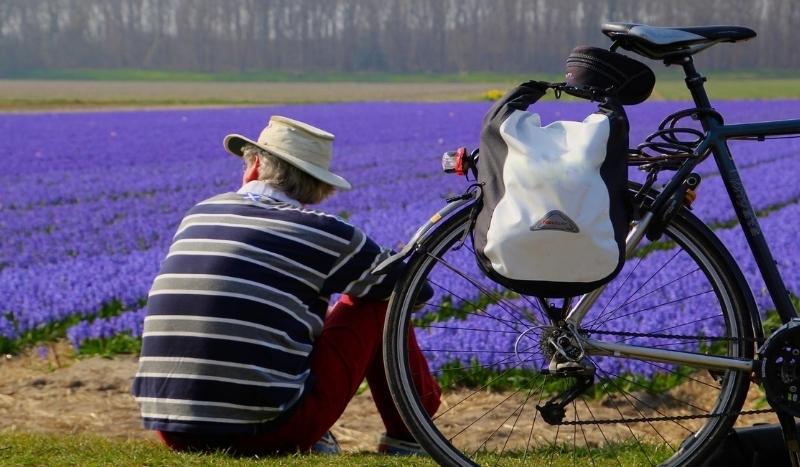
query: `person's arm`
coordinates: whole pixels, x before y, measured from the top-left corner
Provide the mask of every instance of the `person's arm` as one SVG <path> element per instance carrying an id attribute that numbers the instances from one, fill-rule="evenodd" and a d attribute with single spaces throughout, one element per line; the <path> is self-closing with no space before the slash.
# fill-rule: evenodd
<path id="1" fill-rule="evenodd" d="M 361 297 L 382 300 L 388 300 L 396 282 L 402 273 L 404 264 L 400 264 L 385 274 L 376 275 L 371 272 L 374 268 L 393 253 L 391 250 L 382 248 L 359 229 L 354 227 L 353 236 L 350 243 L 339 259 L 334 265 L 323 287 L 323 294 L 342 293 L 357 297 Z M 417 302 L 425 302 L 433 296 L 433 289 L 426 283 Z"/>

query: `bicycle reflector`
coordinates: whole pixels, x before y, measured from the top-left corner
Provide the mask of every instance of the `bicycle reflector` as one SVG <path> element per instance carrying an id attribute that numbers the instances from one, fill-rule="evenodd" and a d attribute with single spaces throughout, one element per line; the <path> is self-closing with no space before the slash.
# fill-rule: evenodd
<path id="1" fill-rule="evenodd" d="M 465 147 L 461 147 L 454 151 L 445 152 L 442 156 L 442 168 L 445 173 L 454 173 L 460 176 L 465 176 L 469 171 L 471 164 L 471 158 Z"/>
<path id="2" fill-rule="evenodd" d="M 775 410 L 786 412 L 795 417 L 800 416 L 800 318 L 794 318 L 771 334 L 759 351 L 759 357 L 761 361 L 760 376 L 768 401 Z"/>

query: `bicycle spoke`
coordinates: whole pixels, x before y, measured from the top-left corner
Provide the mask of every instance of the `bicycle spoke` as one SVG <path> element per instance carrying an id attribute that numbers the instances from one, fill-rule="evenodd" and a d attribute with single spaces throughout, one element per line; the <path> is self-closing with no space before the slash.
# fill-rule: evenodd
<path id="1" fill-rule="evenodd" d="M 573 444 L 572 453 L 573 465 L 577 465 L 576 457 L 577 449 L 576 439 L 577 435 L 577 425 L 573 425 Z M 575 404 L 573 400 L 571 404 L 573 409 L 573 422 L 577 422 L 577 412 L 575 409 Z"/>
<path id="2" fill-rule="evenodd" d="M 686 322 L 671 326 L 655 330 L 653 333 L 660 333 L 665 331 L 669 331 L 675 329 L 685 326 L 708 320 L 714 318 L 723 318 L 722 314 L 718 313 L 716 314 L 707 316 L 695 319 L 696 320 Z"/>
<path id="3" fill-rule="evenodd" d="M 474 456 L 483 446 L 484 448 L 487 444 L 502 427 L 519 411 L 521 411 L 522 407 L 527 401 L 527 397 L 522 404 L 512 411 L 506 419 L 501 422 L 483 442 L 479 446 L 473 454 Z M 513 396 L 521 392 L 517 390 L 495 407 L 496 408 L 498 407 Z M 506 444 L 511 435 L 510 433 L 506 440 Z"/>
<path id="4" fill-rule="evenodd" d="M 531 442 L 533 433 L 537 418 L 538 414 L 538 410 L 533 410 L 534 415 L 526 444 L 525 450 L 523 458 L 523 465 L 527 459 L 528 454 Z M 542 382 L 540 386 L 538 398 L 537 405 L 541 404 L 544 393 L 544 388 L 547 381 L 549 375 L 545 375 Z"/>
<path id="5" fill-rule="evenodd" d="M 640 404 L 645 406 L 661 416 L 667 416 L 655 407 L 648 404 L 622 388 L 615 380 L 609 380 L 619 391 L 631 407 L 638 413 L 641 418 L 647 418 L 645 414 L 640 410 L 638 406 L 630 401 L 630 398 L 634 399 Z M 674 452 L 675 449 L 653 425 L 651 421 L 645 421 L 648 425 Z M 677 425 L 684 429 L 689 433 L 693 432 L 676 421 L 672 421 Z"/>
<path id="6" fill-rule="evenodd" d="M 441 352 L 462 353 L 466 353 L 471 354 L 475 353 L 486 354 L 499 354 L 504 355 L 506 354 L 517 355 L 520 353 L 513 351 L 485 350 L 472 350 L 470 349 L 464 350 L 440 349 L 422 348 L 420 349 L 424 352 Z M 533 352 L 530 353 L 533 354 Z"/>
<path id="7" fill-rule="evenodd" d="M 612 313 L 623 308 L 628 305 L 644 298 L 658 291 L 663 289 L 668 286 L 687 277 L 692 274 L 701 270 L 699 267 L 691 271 L 670 281 L 631 300 L 626 301 L 621 305 L 610 312 Z M 630 299 L 634 294 L 627 298 Z"/>
<path id="8" fill-rule="evenodd" d="M 553 441 L 551 447 L 551 451 L 548 460 L 548 466 L 552 465 L 552 462 L 555 454 L 557 450 L 557 443 L 561 425 L 556 425 L 556 429 Z"/>
<path id="9" fill-rule="evenodd" d="M 477 281 L 453 266 L 448 262 L 429 253 L 425 253 L 430 257 L 434 259 L 469 282 L 488 297 L 496 299 L 496 304 L 510 305 L 512 309 L 522 313 L 524 317 L 524 310 L 520 309 L 513 305 L 513 303 L 507 301 L 496 293 L 488 289 Z M 521 324 L 525 325 L 524 321 L 522 321 L 519 315 L 516 315 L 510 310 L 504 306 L 500 306 Z"/>
<path id="10" fill-rule="evenodd" d="M 524 295 L 520 295 L 520 298 L 527 302 L 532 308 L 539 312 L 542 322 L 547 322 L 548 319 L 544 312 L 536 301 L 532 300 L 528 296 Z M 475 251 L 471 246 L 467 246 L 467 249 L 475 256 Z"/>
<path id="11" fill-rule="evenodd" d="M 681 251 L 679 248 L 672 257 L 666 262 L 662 265 L 647 279 L 630 295 L 626 299 L 625 301 L 629 300 L 633 296 L 637 294 L 646 284 L 669 264 Z M 616 293 L 606 305 L 606 307 L 610 305 L 616 295 Z M 598 318 L 598 321 L 604 317 L 602 313 Z M 636 264 L 637 268 L 641 262 L 640 258 L 640 262 Z"/>
<path id="12" fill-rule="evenodd" d="M 491 385 L 494 382 L 498 380 L 514 369 L 526 362 L 522 361 L 517 363 L 513 366 L 507 369 L 490 380 L 482 386 L 454 405 L 450 407 L 444 412 L 433 417 L 433 420 L 440 418 L 454 408 L 485 389 Z"/>
<path id="13" fill-rule="evenodd" d="M 647 347 L 656 349 L 660 348 L 666 348 L 680 346 L 684 346 L 687 344 L 700 344 L 709 341 L 706 339 L 701 339 L 694 340 L 683 340 L 676 342 L 660 344 L 648 344 Z M 686 347 L 677 350 L 687 351 Z"/>
<path id="14" fill-rule="evenodd" d="M 545 313 L 541 308 L 538 302 L 531 300 L 529 296 L 524 295 L 520 295 L 520 297 L 534 309 L 539 313 L 539 320 L 541 323 L 545 323 L 549 322 L 549 319 Z"/>
<path id="15" fill-rule="evenodd" d="M 720 390 L 722 386 L 716 386 L 702 381 L 697 379 L 690 376 L 686 376 L 682 375 L 678 372 L 669 368 L 655 363 L 650 361 L 646 361 L 647 364 L 660 369 L 666 372 L 680 376 L 682 376 L 689 380 L 706 386 L 713 389 Z"/>
<path id="16" fill-rule="evenodd" d="M 596 466 L 592 452 L 591 444 L 589 442 L 587 438 L 586 433 L 582 424 L 575 426 L 579 426 L 583 437 L 584 443 L 590 456 L 590 460 L 593 466 Z M 577 421 L 577 407 L 574 400 L 572 406 L 575 413 L 575 421 Z"/>
<path id="17" fill-rule="evenodd" d="M 513 355 L 497 361 L 482 365 L 470 365 L 470 368 L 482 368 L 486 369 L 512 361 L 516 355 Z M 463 372 L 465 368 L 441 368 L 431 372 L 432 376 L 441 375 L 445 372 L 457 372 Z M 456 381 L 462 381 L 469 375 L 464 375 L 456 379 Z M 420 394 L 420 397 L 424 397 L 433 393 L 428 392 L 430 393 Z M 445 414 L 447 412 L 444 412 L 434 417 L 434 420 L 440 416 Z M 487 388 L 491 383 L 495 381 L 490 381 L 486 386 Z M 468 396 L 468 398 L 472 396 Z"/>
<path id="18" fill-rule="evenodd" d="M 478 365 L 471 365 L 470 368 L 490 368 L 514 359 L 511 357 L 507 357 L 502 360 L 486 364 Z M 464 368 L 441 368 L 441 369 L 430 372 L 435 375 L 440 374 L 446 371 L 464 371 Z"/>
<path id="19" fill-rule="evenodd" d="M 595 427 L 597 428 L 605 442 L 606 446 L 611 444 L 602 429 L 601 425 L 597 421 L 597 420 L 588 403 L 583 398 L 582 400 L 593 421 L 595 421 Z M 619 457 L 615 455 L 615 459 L 620 467 L 622 467 Z"/>
<path id="20" fill-rule="evenodd" d="M 669 301 L 664 303 L 640 309 L 630 313 L 605 320 L 605 323 L 625 318 L 645 311 L 649 311 L 657 308 L 673 304 L 686 300 L 700 296 L 710 293 L 713 293 L 713 290 L 704 291 L 678 299 Z"/>
<path id="21" fill-rule="evenodd" d="M 519 362 L 513 367 L 506 369 L 504 372 L 488 382 L 482 387 L 457 403 L 456 405 L 458 405 L 470 398 L 493 383 L 502 378 L 506 373 L 527 362 L 532 360 L 524 360 Z M 470 365 L 470 368 L 488 368 L 505 364 L 513 360 L 518 354 L 513 355 L 505 358 L 485 365 L 480 365 L 476 366 Z M 441 372 L 450 370 L 463 372 L 465 368 L 453 368 L 451 369 L 442 369 L 432 372 L 432 375 L 441 374 Z M 454 407 L 451 407 L 445 411 L 432 418 L 435 420 L 449 412 Z M 461 382 L 469 376 L 468 374 L 463 374 L 462 376 L 455 379 L 456 382 Z"/>
<path id="22" fill-rule="evenodd" d="M 512 355 L 503 358 L 489 363 L 480 365 L 470 364 L 469 368 L 489 368 L 499 366 L 514 360 L 518 356 L 518 352 L 511 352 Z M 446 371 L 451 372 L 464 372 L 465 368 L 441 368 L 430 372 L 433 375 L 440 375 Z M 470 375 L 465 374 L 460 377 L 455 378 L 456 383 L 462 381 Z M 488 387 L 488 386 L 504 375 L 499 375 L 498 377 L 488 382 L 482 389 Z M 450 409 L 433 417 L 434 420 L 448 412 Z M 533 346 L 521 350 L 523 354 L 527 353 Z M 426 349 L 419 349 L 423 352 L 429 352 L 436 351 L 438 350 Z M 461 350 L 455 351 L 447 349 L 448 352 L 468 352 Z M 486 351 L 483 353 L 498 353 L 500 352 Z M 430 393 L 426 393 L 420 397 L 430 395 Z M 462 402 L 476 393 L 474 393 L 460 402 Z M 521 364 L 526 362 L 524 360 L 518 363 Z M 508 368 L 506 371 L 507 372 L 514 368 Z"/>
<path id="23" fill-rule="evenodd" d="M 600 312 L 599 314 L 603 315 L 607 308 L 612 302 L 624 285 L 637 269 L 643 260 L 640 257 L 634 266 L 628 273 L 619 286 Z"/>
<path id="24" fill-rule="evenodd" d="M 427 255 L 443 265 L 459 276 L 466 280 L 483 294 L 490 298 L 495 299 L 498 304 L 503 303 L 511 306 L 519 311 L 523 312 L 524 310 L 516 308 L 511 302 L 507 302 L 504 297 L 493 291 L 462 271 L 443 259 L 435 256 L 427 252 Z M 508 314 L 511 314 L 510 310 Z"/>
<path id="25" fill-rule="evenodd" d="M 515 331 L 520 332 L 514 325 L 519 324 L 518 322 L 510 321 L 499 318 L 494 316 L 487 313 L 482 313 L 466 312 L 469 314 L 474 314 L 480 316 L 484 316 L 505 324 L 509 327 Z M 483 308 L 472 302 L 452 292 L 448 289 L 432 281 L 429 282 L 435 285 L 445 291 L 449 293 L 459 299 L 471 305 L 476 309 L 485 311 Z"/>
<path id="26" fill-rule="evenodd" d="M 481 416 L 474 420 L 460 431 L 451 437 L 450 440 L 451 441 L 460 435 L 465 431 L 471 427 L 476 423 L 508 400 L 515 395 L 521 392 L 520 390 L 515 391 L 500 402 L 491 409 L 482 414 Z M 477 449 L 473 454 L 473 457 L 477 453 Z M 485 445 L 486 440 L 483 445 L 481 446 Z"/>
<path id="27" fill-rule="evenodd" d="M 467 331 L 486 332 L 506 334 L 520 334 L 520 331 L 507 331 L 487 329 L 475 328 L 469 328 L 450 326 L 430 325 L 422 327 L 422 329 L 427 329 L 431 328 L 436 329 L 443 329 L 455 331 Z"/>
<path id="28" fill-rule="evenodd" d="M 640 387 L 646 390 L 650 388 L 642 384 L 635 381 L 613 373 L 609 371 L 605 370 L 597 370 L 601 371 L 605 374 L 612 376 L 615 380 L 622 380 L 629 383 Z M 660 393 L 663 395 L 674 401 L 682 404 L 687 405 L 699 411 L 707 414 L 711 412 L 707 410 L 699 407 L 687 401 L 675 398 L 667 393 Z"/>
<path id="29" fill-rule="evenodd" d="M 508 443 L 512 436 L 521 416 L 524 412 L 525 407 L 528 401 L 533 393 L 533 387 L 531 387 L 528 392 L 522 404 L 519 408 L 518 412 L 511 429 L 496 460 L 495 465 L 498 465 L 501 458 L 507 447 Z"/>
<path id="30" fill-rule="evenodd" d="M 705 321 L 714 318 L 719 318 L 723 315 L 719 314 L 709 316 L 696 319 L 692 321 L 686 322 L 671 326 L 663 328 L 658 329 L 647 333 L 648 334 L 657 334 L 672 330 L 677 329 L 681 327 L 690 325 Z M 620 343 L 624 343 L 630 341 L 638 336 L 629 336 L 619 340 L 615 342 Z M 719 338 L 720 340 L 729 338 L 722 336 L 703 336 L 707 339 L 714 339 Z M 594 330 L 587 330 L 587 332 L 594 332 L 601 334 L 603 330 L 598 329 Z"/>
<path id="31" fill-rule="evenodd" d="M 638 447 L 650 465 L 654 465 L 645 451 L 641 443 L 634 433 L 632 429 L 628 423 L 625 423 L 625 418 L 620 410 L 615 400 L 614 402 L 614 407 L 617 412 L 622 420 L 624 425 L 628 430 L 632 437 L 635 441 Z"/>

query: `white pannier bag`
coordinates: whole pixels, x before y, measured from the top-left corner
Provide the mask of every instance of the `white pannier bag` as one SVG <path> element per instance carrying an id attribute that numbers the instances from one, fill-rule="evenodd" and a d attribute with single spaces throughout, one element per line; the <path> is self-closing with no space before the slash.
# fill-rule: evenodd
<path id="1" fill-rule="evenodd" d="M 482 205 L 474 228 L 476 253 L 481 268 L 494 280 L 519 293 L 544 297 L 567 297 L 585 293 L 611 280 L 624 265 L 624 243 L 628 222 L 624 199 L 627 170 L 625 159 L 628 143 L 628 124 L 622 107 L 606 102 L 582 121 L 558 121 L 542 126 L 539 115 L 526 111 L 527 107 L 541 97 L 546 89 L 543 83 L 529 82 L 511 91 L 492 108 L 484 121 L 478 166 L 478 180 L 483 186 Z"/>

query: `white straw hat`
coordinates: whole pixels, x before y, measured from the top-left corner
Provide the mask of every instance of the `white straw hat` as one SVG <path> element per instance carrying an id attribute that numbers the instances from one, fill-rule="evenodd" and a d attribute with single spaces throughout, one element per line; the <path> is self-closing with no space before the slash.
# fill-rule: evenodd
<path id="1" fill-rule="evenodd" d="M 242 147 L 246 144 L 252 144 L 282 159 L 312 176 L 326 183 L 342 189 L 351 189 L 351 184 L 342 177 L 329 171 L 332 154 L 332 145 L 335 135 L 302 122 L 281 116 L 271 116 L 267 126 L 261 131 L 257 142 L 238 134 L 231 134 L 226 136 L 223 143 L 226 150 L 231 154 L 242 157 Z"/>

